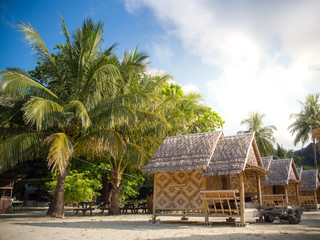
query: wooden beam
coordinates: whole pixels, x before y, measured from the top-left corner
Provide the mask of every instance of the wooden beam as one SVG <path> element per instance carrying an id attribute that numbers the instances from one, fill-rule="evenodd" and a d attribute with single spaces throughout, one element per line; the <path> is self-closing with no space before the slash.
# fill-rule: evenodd
<path id="1" fill-rule="evenodd" d="M 300 202 L 299 193 L 298 186 L 300 185 L 296 184 L 295 185 L 296 197 L 297 201 L 297 205 L 300 206 Z"/>
<path id="2" fill-rule="evenodd" d="M 155 220 L 156 216 L 156 209 L 155 211 L 156 207 L 156 196 L 157 198 L 156 193 L 156 186 L 157 178 L 157 174 L 155 171 L 154 176 L 154 180 L 153 195 L 153 217 Z"/>
<path id="3" fill-rule="evenodd" d="M 315 201 L 316 207 L 316 211 L 320 210 L 319 209 L 318 206 L 317 195 L 316 190 L 314 190 Z"/>
<path id="4" fill-rule="evenodd" d="M 239 183 L 240 199 L 240 220 L 241 224 L 245 224 L 245 196 L 244 187 L 243 172 L 240 172 L 239 177 Z"/>
<path id="5" fill-rule="evenodd" d="M 287 209 L 288 205 L 288 201 L 289 203 L 288 198 L 288 191 L 287 187 L 289 186 L 285 185 L 284 188 L 285 202 L 285 206 Z"/>
<path id="6" fill-rule="evenodd" d="M 256 177 L 257 187 L 257 192 L 258 202 L 261 207 L 262 205 L 262 201 L 261 192 L 261 188 L 260 173 L 258 172 L 255 173 Z"/>

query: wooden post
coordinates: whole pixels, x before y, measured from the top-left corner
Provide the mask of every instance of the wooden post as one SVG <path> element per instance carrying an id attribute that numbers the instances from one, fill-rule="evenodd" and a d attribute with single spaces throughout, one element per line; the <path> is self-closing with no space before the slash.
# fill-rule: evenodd
<path id="1" fill-rule="evenodd" d="M 244 186 L 243 173 L 242 171 L 239 175 L 239 186 L 240 190 L 239 188 L 240 194 L 240 220 L 241 224 L 245 224 L 245 197 Z"/>
<path id="2" fill-rule="evenodd" d="M 289 204 L 288 198 L 288 194 L 287 185 L 284 186 L 285 201 L 286 202 L 285 205 L 286 209 L 288 206 L 288 202 Z"/>
<path id="3" fill-rule="evenodd" d="M 318 206 L 317 195 L 316 190 L 314 190 L 315 201 L 316 207 L 316 211 L 320 210 L 319 209 Z"/>
<path id="4" fill-rule="evenodd" d="M 256 172 L 257 189 L 257 193 L 258 201 L 259 205 L 262 206 L 262 201 L 261 192 L 261 188 L 260 173 L 258 172 Z"/>
<path id="5" fill-rule="evenodd" d="M 154 181 L 153 196 L 153 219 L 155 222 L 156 218 L 156 186 L 157 178 L 157 174 L 155 171 L 154 176 Z"/>
<path id="6" fill-rule="evenodd" d="M 295 184 L 296 197 L 297 201 L 297 206 L 300 206 L 300 200 L 299 195 L 298 184 Z"/>

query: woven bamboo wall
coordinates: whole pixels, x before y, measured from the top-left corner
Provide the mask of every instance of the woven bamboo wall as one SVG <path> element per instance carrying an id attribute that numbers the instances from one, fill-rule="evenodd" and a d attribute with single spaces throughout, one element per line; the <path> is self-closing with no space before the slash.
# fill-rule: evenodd
<path id="1" fill-rule="evenodd" d="M 245 193 L 246 197 L 252 197 L 256 195 L 257 195 L 257 182 L 253 179 L 249 179 L 245 177 L 244 180 Z M 231 188 L 229 189 L 235 190 L 239 190 L 239 186 L 238 179 L 237 179 L 234 177 L 231 184 Z"/>
<path id="2" fill-rule="evenodd" d="M 299 191 L 299 195 L 304 196 L 313 196 L 314 195 L 314 191 L 308 190 L 310 191 L 307 190 L 303 190 L 305 191 Z"/>
<path id="3" fill-rule="evenodd" d="M 262 189 L 263 194 L 267 195 L 274 194 L 273 191 L 273 186 L 264 186 Z"/>
<path id="4" fill-rule="evenodd" d="M 190 170 L 188 171 L 180 171 L 164 173 L 155 173 L 156 182 L 155 191 L 156 189 L 155 209 L 170 209 L 174 210 L 193 209 L 203 209 L 203 202 L 200 197 L 200 190 L 205 190 L 205 178 L 200 175 L 202 170 Z"/>

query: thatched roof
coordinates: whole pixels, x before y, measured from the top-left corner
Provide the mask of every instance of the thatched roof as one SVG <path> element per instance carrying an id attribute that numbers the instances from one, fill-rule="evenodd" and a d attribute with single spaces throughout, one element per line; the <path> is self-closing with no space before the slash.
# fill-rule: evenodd
<path id="1" fill-rule="evenodd" d="M 264 168 L 267 170 L 269 170 L 272 162 L 273 160 L 273 156 L 269 156 L 267 157 L 261 157 L 263 164 Z"/>
<path id="2" fill-rule="evenodd" d="M 291 182 L 300 182 L 299 175 L 295 166 L 295 164 L 292 158 L 288 159 L 281 159 L 273 160 L 271 163 L 269 170 L 271 171 L 267 176 L 265 181 L 263 185 L 266 186 L 283 185 L 288 185 L 290 181 Z"/>
<path id="3" fill-rule="evenodd" d="M 214 175 L 216 174 L 221 175 L 225 175 L 229 174 L 232 175 L 237 174 L 244 170 L 247 163 L 258 167 L 262 167 L 262 163 L 261 158 L 257 149 L 254 138 L 254 133 L 239 135 L 225 137 L 221 137 L 219 141 L 215 151 L 208 166 L 203 173 L 203 175 Z M 256 160 L 260 161 L 260 165 Z"/>
<path id="4" fill-rule="evenodd" d="M 167 137 L 145 167 L 144 167 L 143 171 L 152 173 L 155 172 L 159 172 L 178 171 L 185 170 L 204 169 L 208 164 L 212 156 L 217 145 L 218 141 L 223 134 L 221 130 L 216 132 L 213 132 L 187 135 L 172 137 Z"/>
<path id="5" fill-rule="evenodd" d="M 315 169 L 311 169 L 313 170 L 303 170 L 301 178 L 302 182 L 303 180 L 303 184 L 300 188 L 299 186 L 299 190 L 316 190 L 319 186 L 320 188 L 319 176 L 318 171 Z"/>

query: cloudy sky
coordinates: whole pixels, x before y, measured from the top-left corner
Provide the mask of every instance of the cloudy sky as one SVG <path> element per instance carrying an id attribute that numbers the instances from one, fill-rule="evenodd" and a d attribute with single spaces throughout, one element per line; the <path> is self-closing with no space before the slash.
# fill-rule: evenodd
<path id="1" fill-rule="evenodd" d="M 29 69 L 33 68 L 36 62 L 23 42 L 22 37 L 15 29 L 15 24 L 18 20 L 27 21 L 36 27 L 50 48 L 64 40 L 59 31 L 59 19 L 56 13 L 62 13 L 70 30 L 78 27 L 86 16 L 91 16 L 97 20 L 102 19 L 105 24 L 105 46 L 115 42 L 119 43 L 118 53 L 122 54 L 125 49 L 132 49 L 139 43 L 139 49 L 148 53 L 153 69 L 163 70 L 172 75 L 177 83 L 182 84 L 184 91 L 200 91 L 205 99 L 205 103 L 219 113 L 226 122 L 224 129 L 225 135 L 231 135 L 245 128 L 239 124 L 251 110 L 266 114 L 265 125 L 276 125 L 278 130 L 275 134 L 276 140 L 286 148 L 293 148 L 293 138 L 287 129 L 292 121 L 289 117 L 291 113 L 299 112 L 301 107 L 298 101 L 304 101 L 306 94 L 319 92 L 320 81 L 320 1 L 314 0 L 281 0 L 256 1 L 242 0 L 235 1 L 187 0 L 124 0 L 96 1 L 82 0 L 65 2 L 61 1 L 29 1 L 4 1 L 0 1 L 0 32 L 1 36 L 0 43 L 0 70 L 13 66 Z"/>

